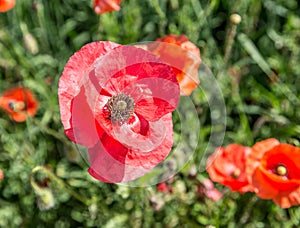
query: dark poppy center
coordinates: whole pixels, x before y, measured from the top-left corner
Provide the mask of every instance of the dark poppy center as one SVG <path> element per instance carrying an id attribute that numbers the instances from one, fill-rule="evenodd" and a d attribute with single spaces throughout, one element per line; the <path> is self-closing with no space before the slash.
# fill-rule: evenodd
<path id="1" fill-rule="evenodd" d="M 276 166 L 275 169 L 275 174 L 279 175 L 280 176 L 286 176 L 288 172 L 286 166 L 282 164 L 280 164 Z"/>
<path id="2" fill-rule="evenodd" d="M 242 171 L 238 168 L 237 168 L 232 172 L 231 176 L 235 179 L 236 179 L 240 176 L 241 172 Z"/>
<path id="3" fill-rule="evenodd" d="M 113 123 L 117 123 L 122 124 L 126 122 L 131 117 L 134 112 L 134 105 L 135 107 L 134 101 L 130 96 L 123 93 L 122 93 L 112 96 L 105 106 L 105 110 L 108 110 L 109 114 L 109 117 L 112 122 Z"/>
<path id="4" fill-rule="evenodd" d="M 25 103 L 22 101 L 18 101 L 12 100 L 10 101 L 9 101 L 8 105 L 9 109 L 15 112 L 19 112 L 23 111 L 26 107 Z"/>

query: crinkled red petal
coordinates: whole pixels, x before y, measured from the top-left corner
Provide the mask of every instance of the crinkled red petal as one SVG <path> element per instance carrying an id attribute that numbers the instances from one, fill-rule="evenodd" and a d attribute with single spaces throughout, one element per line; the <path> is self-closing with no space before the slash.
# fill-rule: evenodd
<path id="1" fill-rule="evenodd" d="M 70 58 L 65 67 L 61 77 L 59 81 L 59 86 L 58 90 L 59 100 L 61 119 L 64 126 L 65 131 L 68 137 L 75 142 L 80 141 L 86 146 L 94 146 L 89 143 L 84 143 L 85 138 L 89 137 L 90 131 L 80 133 L 81 135 L 79 137 L 79 133 L 74 133 L 72 124 L 79 125 L 80 128 L 85 125 L 86 121 L 77 117 L 72 119 L 72 111 L 79 111 L 80 107 L 75 107 L 73 103 L 77 103 L 79 106 L 83 106 L 87 108 L 87 119 L 91 120 L 92 119 L 90 111 L 92 108 L 88 103 L 89 101 L 85 100 L 84 96 L 89 99 L 95 95 L 86 90 L 87 91 L 82 92 L 82 87 L 83 85 L 87 86 L 89 83 L 89 76 L 90 68 L 97 58 L 103 56 L 113 49 L 121 45 L 112 42 L 105 41 L 93 42 L 88 44 L 84 46 Z M 95 126 L 95 121 L 92 121 L 91 124 Z M 93 145 L 95 142 L 95 140 L 91 140 Z M 74 101 L 76 95 L 78 100 Z M 79 95 L 80 91 L 84 94 Z M 74 135 L 77 135 L 75 140 Z M 91 89 L 91 86 L 87 87 Z M 79 123 L 75 122 L 79 120 Z M 77 125 L 76 129 L 79 129 Z M 80 137 L 85 136 L 81 139 Z M 78 113 L 79 116 L 82 115 Z"/>
<path id="2" fill-rule="evenodd" d="M 97 60 L 95 64 L 95 70 L 90 75 L 95 79 L 91 80 L 98 83 L 97 84 L 111 95 L 115 95 L 122 92 L 133 98 L 135 102 L 135 112 L 149 121 L 154 121 L 160 118 L 166 114 L 172 111 L 177 107 L 179 100 L 179 86 L 173 71 L 169 66 L 163 63 L 155 55 L 141 49 L 130 46 L 123 46 L 113 50 L 105 56 Z"/>
<path id="3" fill-rule="evenodd" d="M 120 10 L 120 3 L 123 1 L 121 0 L 94 0 L 94 6 L 93 4 L 94 10 L 97 14 L 102 14 L 107 12 L 116 11 Z"/>
<path id="4" fill-rule="evenodd" d="M 171 34 L 158 39 L 154 42 L 144 45 L 147 49 L 158 56 L 164 61 L 171 66 L 176 74 L 177 79 L 180 85 L 181 95 L 190 95 L 200 82 L 198 74 L 198 69 L 201 63 L 200 52 L 199 48 L 194 44 L 188 40 L 188 38 L 184 35 L 178 36 Z"/>
<path id="5" fill-rule="evenodd" d="M 237 191 L 242 192 L 251 191 L 254 189 L 249 185 L 245 172 L 245 160 L 248 154 L 249 154 L 250 148 L 246 147 L 236 144 L 230 144 L 225 148 L 221 147 L 216 149 L 214 153 L 210 156 L 208 160 L 206 169 L 211 179 L 214 181 L 224 185 L 230 187 L 232 191 Z M 235 169 L 238 169 L 240 173 L 236 178 L 232 176 Z"/>
<path id="6" fill-rule="evenodd" d="M 276 173 L 276 168 L 278 165 L 282 165 L 286 168 L 287 172 L 286 177 L 290 180 L 299 180 L 300 182 L 300 149 L 297 147 L 286 144 L 279 144 L 270 150 L 265 153 L 261 161 L 261 165 L 267 170 L 272 173 Z"/>
<path id="7" fill-rule="evenodd" d="M 102 137 L 100 142 L 93 148 L 89 149 L 90 163 L 89 173 L 95 178 L 102 181 L 114 183 L 127 182 L 136 179 L 152 170 L 153 168 L 164 160 L 170 151 L 173 143 L 172 116 L 170 113 L 161 118 L 162 124 L 165 124 L 165 137 L 161 144 L 151 151 L 145 152 L 138 150 L 134 150 L 125 146 L 106 134 Z"/>
<path id="8" fill-rule="evenodd" d="M 264 154 L 266 152 L 271 149 L 277 145 L 281 144 L 280 143 L 277 139 L 271 138 L 256 143 L 251 149 L 251 151 L 246 161 L 246 172 L 248 179 L 249 183 L 253 182 L 252 181 L 252 176 L 254 172 L 260 164 L 260 161 Z"/>

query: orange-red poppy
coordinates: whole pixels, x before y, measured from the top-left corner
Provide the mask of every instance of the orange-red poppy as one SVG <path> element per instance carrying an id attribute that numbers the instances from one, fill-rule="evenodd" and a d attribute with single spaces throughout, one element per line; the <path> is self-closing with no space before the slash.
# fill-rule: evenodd
<path id="1" fill-rule="evenodd" d="M 22 122 L 26 120 L 28 116 L 34 116 L 37 110 L 38 106 L 38 102 L 31 91 L 25 88 L 21 87 L 16 87 L 18 88 L 12 88 L 5 91 L 0 97 L 0 106 L 3 110 L 9 114 L 10 118 L 18 122 Z"/>
<path id="2" fill-rule="evenodd" d="M 199 48 L 194 44 L 188 40 L 188 38 L 184 35 L 177 36 L 177 35 L 170 34 L 163 37 L 159 38 L 154 42 L 146 45 L 148 50 L 157 55 L 164 61 L 172 66 L 176 74 L 177 79 L 179 83 L 181 91 L 181 95 L 190 95 L 200 82 L 198 74 L 198 69 L 201 63 L 200 52 Z"/>
<path id="3" fill-rule="evenodd" d="M 258 196 L 264 199 L 271 199 L 282 208 L 288 208 L 294 205 L 300 205 L 300 148 L 286 144 L 281 143 L 277 140 L 272 138 L 256 143 L 253 147 L 246 164 L 247 164 L 246 172 L 250 183 L 256 188 L 256 192 Z"/>
<path id="4" fill-rule="evenodd" d="M 119 11 L 120 9 L 120 5 L 122 1 L 123 0 L 94 0 L 94 11 L 98 14 L 102 14 L 108 12 L 115 11 Z"/>
<path id="5" fill-rule="evenodd" d="M 5 12 L 11 10 L 15 5 L 15 0 L 0 0 L 0 12 Z"/>
<path id="6" fill-rule="evenodd" d="M 245 171 L 245 165 L 247 157 L 251 150 L 251 148 L 242 146 L 237 144 L 230 144 L 225 148 L 221 147 L 217 148 L 213 154 L 208 158 L 207 163 L 206 169 L 211 179 L 212 180 L 226 186 L 230 187 L 232 191 L 238 191 L 242 193 L 249 191 L 253 191 L 252 187 L 249 183 Z"/>

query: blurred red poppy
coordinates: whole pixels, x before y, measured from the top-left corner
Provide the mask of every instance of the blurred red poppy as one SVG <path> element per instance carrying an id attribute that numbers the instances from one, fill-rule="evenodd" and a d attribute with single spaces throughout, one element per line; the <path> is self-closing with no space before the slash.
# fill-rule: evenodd
<path id="1" fill-rule="evenodd" d="M 256 143 L 253 147 L 247 161 L 247 166 L 246 170 L 250 183 L 256 188 L 256 192 L 258 196 L 264 199 L 271 199 L 282 208 L 288 208 L 294 205 L 300 205 L 300 149 L 297 147 L 281 143 L 277 140 L 272 138 Z"/>
<path id="2" fill-rule="evenodd" d="M 157 191 L 165 193 L 168 193 L 169 189 L 168 191 L 168 187 L 166 183 L 164 181 L 163 183 L 159 183 L 156 188 L 157 190 Z"/>
<path id="3" fill-rule="evenodd" d="M 102 14 L 108 12 L 115 11 L 119 11 L 120 9 L 120 5 L 122 1 L 123 0 L 94 0 L 94 11 L 98 14 Z"/>
<path id="4" fill-rule="evenodd" d="M 5 12 L 11 10 L 15 5 L 15 0 L 0 0 L 0 12 Z"/>
<path id="5" fill-rule="evenodd" d="M 221 147 L 217 148 L 213 154 L 208 158 L 207 163 L 206 169 L 212 181 L 217 182 L 221 184 L 229 187 L 233 191 L 239 191 L 240 193 L 244 193 L 249 191 L 253 191 L 252 187 L 249 183 L 245 171 L 245 165 L 247 157 L 251 150 L 251 148 L 242 146 L 237 144 L 230 144 L 225 148 Z"/>
<path id="6" fill-rule="evenodd" d="M 172 117 L 171 112 L 176 108 L 179 101 L 179 86 L 173 70 L 154 55 L 141 49 L 130 46 L 124 46 L 110 42 L 103 41 L 87 44 L 70 58 L 59 81 L 59 98 L 61 118 L 64 126 L 66 135 L 74 142 L 89 148 L 90 167 L 89 172 L 95 178 L 103 181 L 115 183 L 133 180 L 147 173 L 164 159 L 170 151 L 173 143 Z"/>
<path id="7" fill-rule="evenodd" d="M 155 40 L 157 41 L 146 45 L 147 49 L 153 53 L 158 56 L 172 67 L 176 74 L 177 79 L 179 83 L 181 91 L 181 95 L 190 95 L 200 82 L 198 74 L 198 69 L 201 63 L 200 52 L 199 48 L 194 44 L 188 40 L 188 38 L 184 35 L 177 36 L 172 34 L 164 36 Z"/>
<path id="8" fill-rule="evenodd" d="M 0 168 L 0 180 L 3 179 L 4 175 L 2 170 Z"/>
<path id="9" fill-rule="evenodd" d="M 16 87 L 18 88 L 12 88 L 5 91 L 3 93 L 0 97 L 0 106 L 3 110 L 9 114 L 10 118 L 18 122 L 22 122 L 26 120 L 28 116 L 34 116 L 37 110 L 39 104 L 38 102 L 31 91 L 25 88 L 21 87 Z"/>
<path id="10" fill-rule="evenodd" d="M 162 182 L 163 183 L 159 183 L 156 188 L 156 189 L 158 192 L 167 193 L 173 193 L 172 185 L 170 183 Z"/>

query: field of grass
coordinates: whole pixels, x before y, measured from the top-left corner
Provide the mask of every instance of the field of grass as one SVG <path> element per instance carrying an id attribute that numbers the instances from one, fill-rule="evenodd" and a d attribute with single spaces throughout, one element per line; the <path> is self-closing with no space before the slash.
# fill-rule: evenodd
<path id="1" fill-rule="evenodd" d="M 98 15 L 94 13 L 92 0 L 17 0 L 15 8 L 5 13 L 0 13 L 0 93 L 11 87 L 24 86 L 32 90 L 39 102 L 39 108 L 36 115 L 21 123 L 12 121 L 4 111 L 0 111 L 0 168 L 5 176 L 0 182 L 0 227 L 249 227 L 300 227 L 300 206 L 295 206 L 284 210 L 270 200 L 262 200 L 252 193 L 239 194 L 217 183 L 215 187 L 223 193 L 223 197 L 217 201 L 210 200 L 198 191 L 202 179 L 209 176 L 204 170 L 206 157 L 211 152 L 210 147 L 237 143 L 251 147 L 255 142 L 274 137 L 282 142 L 300 147 L 300 37 L 300 3 L 296 0 L 228 0 L 123 0 L 120 11 Z M 180 112 L 186 112 L 186 121 L 183 125 L 174 112 L 174 126 L 175 138 L 186 137 L 186 149 L 191 156 L 168 184 L 173 192 L 164 193 L 157 191 L 156 186 L 140 187 L 103 183 L 92 178 L 87 172 L 88 166 L 84 159 L 84 150 L 80 149 L 65 136 L 60 117 L 58 99 L 58 81 L 65 65 L 71 55 L 85 44 L 93 41 L 108 40 L 124 45 L 154 40 L 170 33 L 178 35 L 185 34 L 200 50 L 203 63 L 199 71 L 201 83 L 190 97 L 199 122 L 199 132 L 189 132 L 195 123 L 184 103 Z M 229 17 L 236 12 L 241 16 L 241 23 L 235 25 Z M 181 160 L 180 154 L 174 157 L 175 163 Z M 217 96 L 215 101 L 208 101 L 211 96 Z M 204 73 L 206 68 L 212 71 L 208 74 Z"/>

